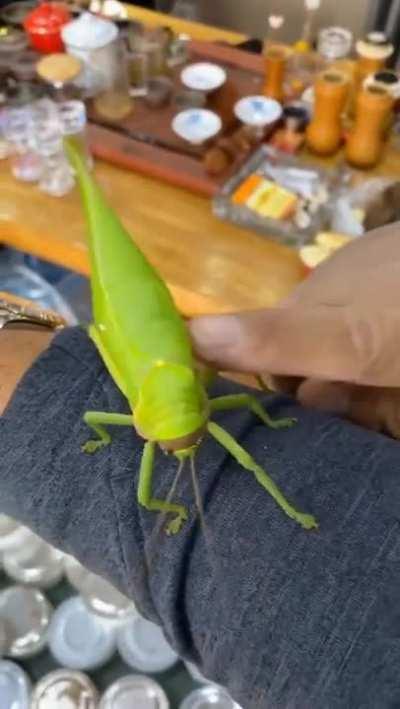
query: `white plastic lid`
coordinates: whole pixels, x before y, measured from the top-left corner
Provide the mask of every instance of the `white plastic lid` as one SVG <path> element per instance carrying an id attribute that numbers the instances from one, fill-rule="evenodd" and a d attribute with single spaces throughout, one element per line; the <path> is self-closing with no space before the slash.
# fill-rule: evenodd
<path id="1" fill-rule="evenodd" d="M 27 528 L 19 524 L 11 518 L 4 515 L 0 515 L 0 552 L 17 549 L 24 547 L 34 539 L 35 535 Z"/>
<path id="2" fill-rule="evenodd" d="M 49 631 L 49 645 L 51 652 L 57 661 L 66 668 L 77 670 L 90 670 L 98 668 L 109 661 L 116 650 L 115 633 L 111 628 L 107 628 L 96 616 L 89 612 L 79 596 L 74 596 L 61 604 L 56 610 L 53 616 Z"/>
<path id="3" fill-rule="evenodd" d="M 118 650 L 123 660 L 131 667 L 142 672 L 151 673 L 164 672 L 178 662 L 178 656 L 170 646 L 166 640 L 162 631 L 158 626 L 138 615 L 131 620 L 118 631 L 117 640 Z"/>
<path id="4" fill-rule="evenodd" d="M 215 90 L 220 87 L 226 82 L 227 76 L 226 72 L 223 68 L 216 64 L 204 62 L 189 65 L 181 72 L 181 82 L 188 88 L 199 91 L 207 92 Z"/>
<path id="5" fill-rule="evenodd" d="M 0 689 L 1 709 L 29 709 L 30 705 L 31 684 L 29 679 L 25 672 L 16 664 L 10 661 L 0 661 Z"/>
<path id="6" fill-rule="evenodd" d="M 283 110 L 281 104 L 275 100 L 261 96 L 250 96 L 244 98 L 237 102 L 234 108 L 235 114 L 240 121 L 246 125 L 257 127 L 264 127 L 275 122 L 281 118 Z"/>
<path id="7" fill-rule="evenodd" d="M 118 28 L 114 23 L 108 20 L 95 16 L 89 12 L 84 12 L 76 19 L 66 24 L 61 31 L 63 41 L 68 49 L 68 46 L 85 50 L 99 49 L 105 46 L 117 38 L 118 34 Z"/>
<path id="8" fill-rule="evenodd" d="M 163 688 L 150 678 L 138 675 L 129 675 L 118 680 L 107 689 L 100 702 L 99 709 L 169 709 L 169 703 Z"/>
<path id="9" fill-rule="evenodd" d="M 191 109 L 178 113 L 175 117 L 172 123 L 172 128 L 177 135 L 188 142 L 194 145 L 200 145 L 211 138 L 217 135 L 220 131 L 222 127 L 222 122 L 219 116 L 214 112 L 204 109 Z"/>

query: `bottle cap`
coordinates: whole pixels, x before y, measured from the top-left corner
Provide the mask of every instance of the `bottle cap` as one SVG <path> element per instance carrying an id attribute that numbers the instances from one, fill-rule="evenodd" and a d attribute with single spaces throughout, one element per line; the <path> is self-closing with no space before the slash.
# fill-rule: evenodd
<path id="1" fill-rule="evenodd" d="M 107 627 L 93 614 L 89 612 L 79 596 L 75 596 L 61 603 L 54 613 L 49 630 L 49 646 L 52 654 L 61 665 L 74 670 L 92 670 L 102 666 L 110 660 L 116 649 L 115 636 L 113 629 Z"/>
<path id="2" fill-rule="evenodd" d="M 138 675 L 129 675 L 120 679 L 107 689 L 100 702 L 99 709 L 129 709 L 136 707 L 143 709 L 169 709 L 169 702 L 165 693 L 161 686 L 153 680 L 147 677 Z"/>
<path id="3" fill-rule="evenodd" d="M 52 607 L 42 592 L 37 589 L 31 589 L 13 585 L 0 593 L 0 615 L 5 625 L 7 639 L 6 654 L 13 658 L 27 658 L 39 653 L 45 646 L 47 639 L 47 633 L 52 611 Z"/>
<path id="4" fill-rule="evenodd" d="M 68 709 L 97 709 L 98 705 L 98 693 L 95 687 L 89 678 L 85 674 L 78 672 L 74 672 L 62 669 L 50 673 L 41 679 L 34 690 L 32 697 L 30 709 L 54 709 L 57 707 L 68 707 Z"/>
<path id="5" fill-rule="evenodd" d="M 141 672 L 150 673 L 164 672 L 174 665 L 178 660 L 178 656 L 170 646 L 166 640 L 162 631 L 158 626 L 138 615 L 119 629 L 117 637 L 117 644 L 119 653 L 125 662 L 131 667 Z"/>
<path id="6" fill-rule="evenodd" d="M 4 660 L 0 662 L 0 691 L 1 705 L 2 709 L 29 709 L 30 705 L 31 683 L 26 673 L 18 665 L 10 661 Z"/>
<path id="7" fill-rule="evenodd" d="M 209 707 L 213 709 L 241 709 L 239 705 L 235 703 L 226 691 L 218 686 L 210 685 L 211 686 L 206 686 L 192 692 L 184 699 L 180 706 L 180 709 L 206 709 Z"/>
<path id="8" fill-rule="evenodd" d="M 8 576 L 18 583 L 26 585 L 32 585 L 38 588 L 45 589 L 55 585 L 61 580 L 64 571 L 63 562 L 63 554 L 40 539 L 36 537 L 36 543 L 26 549 L 25 554 L 12 551 L 5 552 L 3 556 L 3 563 L 4 569 Z"/>
<path id="9" fill-rule="evenodd" d="M 70 583 L 80 594 L 89 610 L 106 619 L 121 621 L 127 619 L 136 612 L 134 603 L 112 586 L 109 582 L 85 569 L 77 560 L 70 556 L 66 558 L 65 565 L 66 574 Z"/>

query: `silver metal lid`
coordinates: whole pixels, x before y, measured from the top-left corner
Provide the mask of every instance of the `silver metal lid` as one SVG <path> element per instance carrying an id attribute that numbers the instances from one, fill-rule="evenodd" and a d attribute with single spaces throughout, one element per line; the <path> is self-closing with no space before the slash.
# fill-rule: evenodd
<path id="1" fill-rule="evenodd" d="M 12 586 L 0 593 L 0 616 L 4 622 L 7 639 L 5 654 L 14 658 L 23 658 L 33 656 L 43 649 L 47 640 L 47 633 L 52 611 L 52 607 L 42 592 L 37 589 L 25 588 L 21 586 Z"/>
<path id="2" fill-rule="evenodd" d="M 109 582 L 84 568 L 77 560 L 72 557 L 67 557 L 65 563 L 65 568 L 67 577 L 70 583 L 81 595 L 89 610 L 104 618 L 112 620 L 125 620 L 137 612 L 134 603 L 112 586 Z"/>
<path id="3" fill-rule="evenodd" d="M 65 601 L 56 609 L 51 622 L 49 632 L 49 646 L 52 654 L 59 663 L 68 668 L 78 670 L 92 670 L 102 666 L 109 661 L 116 650 L 115 631 L 105 626 L 98 617 L 88 611 L 82 600 L 78 595 Z"/>
<path id="4" fill-rule="evenodd" d="M 18 549 L 30 542 L 33 533 L 27 528 L 19 524 L 11 518 L 5 515 L 0 515 L 0 552 L 4 552 L 10 550 Z"/>
<path id="5" fill-rule="evenodd" d="M 164 691 L 160 685 L 153 680 L 147 677 L 139 675 L 129 675 L 120 679 L 110 686 L 102 697 L 99 705 L 99 709 L 133 709 L 134 707 L 138 709 L 169 709 L 169 701 Z"/>
<path id="6" fill-rule="evenodd" d="M 166 640 L 162 631 L 158 626 L 150 622 L 139 615 L 138 615 L 131 620 L 119 629 L 117 637 L 117 644 L 119 653 L 125 662 L 131 667 L 142 672 L 151 673 L 164 672 L 174 665 L 178 660 L 178 656 L 170 646 Z"/>
<path id="7" fill-rule="evenodd" d="M 212 707 L 212 709 L 240 709 L 239 705 L 234 702 L 225 690 L 214 685 L 209 685 L 193 691 L 188 695 L 186 697 L 181 704 L 179 709 L 208 709 L 208 707 Z"/>
<path id="8" fill-rule="evenodd" d="M 29 679 L 25 672 L 14 662 L 4 660 L 0 662 L 0 689 L 1 709 L 29 709 L 30 705 L 31 684 Z"/>
<path id="9" fill-rule="evenodd" d="M 64 572 L 63 559 L 63 554 L 46 543 L 36 536 L 31 545 L 17 552 L 10 550 L 5 552 L 3 556 L 3 563 L 4 569 L 8 576 L 18 583 L 35 586 L 43 589 L 51 587 L 59 582 Z"/>
<path id="10" fill-rule="evenodd" d="M 30 709 L 96 709 L 98 706 L 98 693 L 95 687 L 89 678 L 83 673 L 64 670 L 57 670 L 43 677 L 34 690 L 32 697 Z"/>

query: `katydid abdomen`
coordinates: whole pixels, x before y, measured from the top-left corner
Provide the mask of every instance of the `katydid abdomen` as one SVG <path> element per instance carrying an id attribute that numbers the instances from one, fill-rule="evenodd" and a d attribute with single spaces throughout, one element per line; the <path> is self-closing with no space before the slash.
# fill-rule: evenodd
<path id="1" fill-rule="evenodd" d="M 209 420 L 213 412 L 248 406 L 264 424 L 274 428 L 291 427 L 293 420 L 272 420 L 255 397 L 245 394 L 209 400 L 194 362 L 189 335 L 166 286 L 129 235 L 105 199 L 73 145 L 67 142 L 68 153 L 77 175 L 88 219 L 94 322 L 89 331 L 109 372 L 127 399 L 133 416 L 108 412 L 87 412 L 85 422 L 97 432 L 98 438 L 83 447 L 86 452 L 94 452 L 111 442 L 106 425 L 131 425 L 146 440 L 139 478 L 138 501 L 149 510 L 174 514 L 168 532 L 177 533 L 187 517 L 187 510 L 179 504 L 154 498 L 152 494 L 152 475 L 156 445 L 174 454 L 182 465 L 187 458 L 192 460 L 207 431 L 230 452 L 240 465 L 253 473 L 256 479 L 271 495 L 286 514 L 307 529 L 316 528 L 315 517 L 298 512 L 286 499 L 269 476 L 253 459 L 224 429 Z"/>

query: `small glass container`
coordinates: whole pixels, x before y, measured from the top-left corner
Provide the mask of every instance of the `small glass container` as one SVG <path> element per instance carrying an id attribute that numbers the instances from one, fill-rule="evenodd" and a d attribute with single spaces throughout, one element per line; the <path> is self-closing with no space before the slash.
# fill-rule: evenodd
<path id="1" fill-rule="evenodd" d="M 17 28 L 7 27 L 0 27 L 0 61 L 3 62 L 3 60 L 14 61 L 17 56 L 28 47 L 28 39 L 25 32 Z"/>
<path id="2" fill-rule="evenodd" d="M 162 687 L 151 678 L 139 675 L 129 675 L 119 679 L 107 689 L 100 701 L 99 709 L 127 709 L 130 707 L 140 709 L 169 709 L 169 701 Z"/>
<path id="3" fill-rule="evenodd" d="M 0 663 L 0 696 L 2 709 L 30 709 L 31 683 L 28 676 L 20 666 L 11 661 L 3 660 Z"/>
<path id="4" fill-rule="evenodd" d="M 7 25 L 19 28 L 23 26 L 23 23 L 26 17 L 37 5 L 36 0 L 23 0 L 21 1 L 13 2 L 6 5 L 0 10 L 0 20 Z"/>
<path id="5" fill-rule="evenodd" d="M 36 686 L 33 692 L 31 702 L 30 709 L 55 709 L 59 707 L 68 707 L 68 709 L 97 709 L 99 697 L 96 688 L 88 676 L 80 672 L 61 669 L 52 672 L 42 678 Z"/>
<path id="6" fill-rule="evenodd" d="M 113 44 L 113 57 L 114 61 L 110 63 L 107 74 L 104 78 L 103 88 L 94 99 L 94 106 L 98 114 L 110 121 L 117 121 L 125 119 L 133 110 L 133 101 L 130 95 L 130 85 L 128 73 L 127 56 L 126 50 L 124 45 L 120 40 L 116 40 Z"/>
<path id="7" fill-rule="evenodd" d="M 166 640 L 162 631 L 158 626 L 138 615 L 118 630 L 117 643 L 119 653 L 124 661 L 131 667 L 141 672 L 148 673 L 156 673 L 163 672 L 169 669 L 179 661 L 177 655 Z"/>
<path id="8" fill-rule="evenodd" d="M 172 95 L 173 85 L 172 81 L 166 77 L 160 77 L 154 78 L 149 81 L 147 94 L 145 98 L 145 103 L 150 107 L 154 109 L 163 107 L 169 103 Z"/>
<path id="9" fill-rule="evenodd" d="M 140 96 L 146 96 L 148 89 L 149 71 L 148 54 L 144 51 L 131 51 L 127 53 L 127 61 L 130 86 L 130 95 L 135 97 Z"/>
<path id="10" fill-rule="evenodd" d="M 178 93 L 175 97 L 175 103 L 178 108 L 181 111 L 194 108 L 204 108 L 207 103 L 207 98 L 202 92 L 186 90 Z"/>
<path id="11" fill-rule="evenodd" d="M 87 131 L 87 117 L 85 105 L 81 100 L 74 100 L 64 101 L 58 105 L 58 110 L 61 127 L 62 135 L 73 139 L 81 154 L 85 156 L 87 167 L 93 169 L 93 159 L 90 152 Z"/>
<path id="12" fill-rule="evenodd" d="M 88 611 L 83 601 L 78 595 L 61 603 L 53 614 L 49 630 L 49 645 L 52 655 L 62 666 L 75 670 L 94 670 L 106 664 L 116 651 L 115 632 L 111 627 L 107 627 L 93 614 Z"/>
<path id="13" fill-rule="evenodd" d="M 188 61 L 189 57 L 189 52 L 190 36 L 185 34 L 180 34 L 172 40 L 170 44 L 168 53 L 167 62 L 168 67 L 172 68 L 183 65 Z"/>
<path id="14" fill-rule="evenodd" d="M 36 537 L 36 542 L 27 548 L 23 547 L 18 554 L 11 552 L 5 552 L 3 556 L 3 567 L 8 576 L 15 582 L 26 585 L 32 585 L 42 589 L 50 588 L 58 583 L 61 579 L 64 571 L 63 562 L 63 554 L 44 542 L 44 541 Z"/>
<path id="15" fill-rule="evenodd" d="M 241 709 L 239 705 L 235 703 L 225 690 L 214 685 L 209 685 L 196 690 L 187 695 L 180 705 L 179 709 L 208 709 L 209 706 L 212 709 Z"/>
<path id="16" fill-rule="evenodd" d="M 32 82 L 37 78 L 36 67 L 38 61 L 41 55 L 37 52 L 31 49 L 27 49 L 16 56 L 13 62 L 12 70 L 18 81 Z"/>
<path id="17" fill-rule="evenodd" d="M 328 64 L 338 60 L 344 59 L 350 55 L 353 43 L 353 35 L 350 30 L 340 27 L 329 27 L 320 31 L 318 38 L 318 52 Z"/>
<path id="18" fill-rule="evenodd" d="M 41 591 L 20 586 L 12 586 L 0 592 L 0 616 L 5 623 L 7 638 L 6 655 L 16 659 L 21 659 L 31 657 L 39 653 L 45 647 L 47 640 L 47 634 L 52 611 L 52 607 Z"/>
<path id="19" fill-rule="evenodd" d="M 32 47 L 41 53 L 46 53 L 61 52 L 64 48 L 62 38 L 62 28 L 70 21 L 71 17 L 70 13 L 63 4 L 54 2 L 43 2 L 36 7 L 25 17 L 24 24 L 24 28 L 29 37 Z"/>

